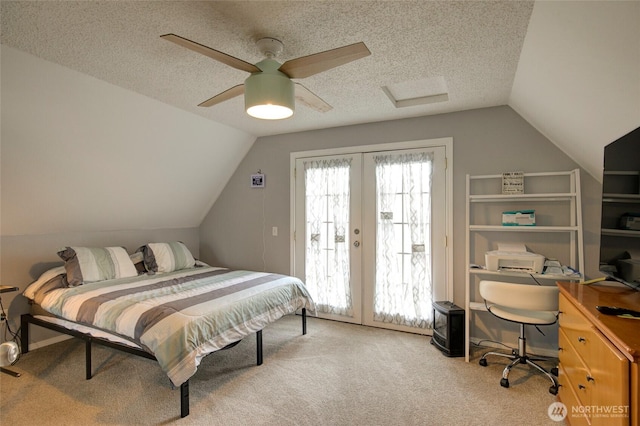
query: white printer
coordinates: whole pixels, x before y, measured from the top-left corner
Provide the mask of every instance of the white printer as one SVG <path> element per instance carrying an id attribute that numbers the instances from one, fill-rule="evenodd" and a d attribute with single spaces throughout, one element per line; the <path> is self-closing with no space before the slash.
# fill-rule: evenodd
<path id="1" fill-rule="evenodd" d="M 545 257 L 536 253 L 528 252 L 524 244 L 508 244 L 498 243 L 498 250 L 488 251 L 485 255 L 486 269 L 490 271 L 506 270 L 511 271 L 517 271 L 541 274 L 544 267 Z"/>

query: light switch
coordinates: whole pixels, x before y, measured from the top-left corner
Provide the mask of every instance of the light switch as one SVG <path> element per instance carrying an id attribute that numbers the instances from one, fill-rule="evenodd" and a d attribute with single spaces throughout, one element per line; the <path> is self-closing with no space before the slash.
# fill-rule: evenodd
<path id="1" fill-rule="evenodd" d="M 278 236 L 278 228 L 274 226 L 273 228 L 272 226 L 272 236 Z"/>

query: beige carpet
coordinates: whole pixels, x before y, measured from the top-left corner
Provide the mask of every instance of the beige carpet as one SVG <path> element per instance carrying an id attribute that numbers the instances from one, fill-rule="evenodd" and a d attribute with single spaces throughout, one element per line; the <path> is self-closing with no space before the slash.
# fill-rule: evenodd
<path id="1" fill-rule="evenodd" d="M 264 365 L 255 366 L 255 338 L 247 338 L 234 348 L 216 353 L 205 358 L 190 383 L 191 415 L 181 420 L 179 416 L 179 395 L 153 361 L 96 346 L 93 351 L 94 377 L 88 381 L 84 379 L 84 344 L 76 338 L 33 351 L 23 356 L 12 369 L 23 374 L 19 379 L 0 374 L 0 425 L 142 425 L 165 424 L 200 425 L 517 425 L 558 425 L 547 416 L 547 409 L 556 398 L 548 393 L 549 380 L 520 365 L 515 368 L 510 379 L 511 388 L 501 388 L 499 382 L 506 360 L 497 360 L 484 369 L 474 362 L 465 363 L 463 358 L 447 358 L 430 345 L 428 337 L 310 318 L 307 336 L 301 336 L 301 317 L 288 316 L 267 327 L 263 332 Z"/>

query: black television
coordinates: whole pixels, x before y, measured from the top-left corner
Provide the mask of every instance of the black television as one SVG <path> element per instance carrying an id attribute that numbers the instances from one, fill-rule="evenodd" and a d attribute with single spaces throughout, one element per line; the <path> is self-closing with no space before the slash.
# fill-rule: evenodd
<path id="1" fill-rule="evenodd" d="M 610 279 L 618 281 L 630 287 L 640 291 L 640 127 L 604 147 L 604 157 L 600 252 L 600 271 Z"/>

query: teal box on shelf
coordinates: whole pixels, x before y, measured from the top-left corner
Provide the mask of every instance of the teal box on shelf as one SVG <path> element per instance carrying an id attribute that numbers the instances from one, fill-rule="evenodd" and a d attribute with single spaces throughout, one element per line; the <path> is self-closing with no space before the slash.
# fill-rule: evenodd
<path id="1" fill-rule="evenodd" d="M 536 226 L 535 215 L 535 210 L 519 210 L 517 211 L 506 211 L 502 213 L 502 226 Z"/>

